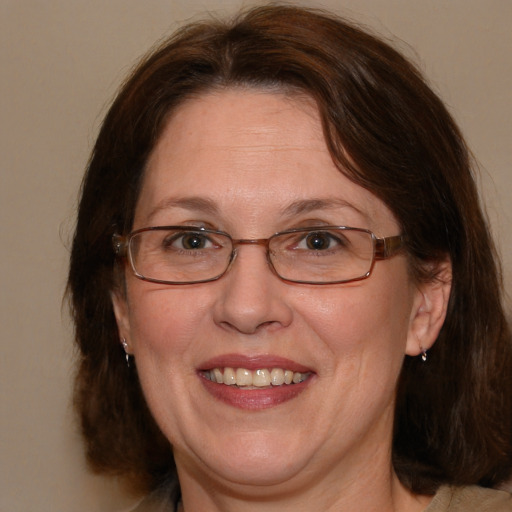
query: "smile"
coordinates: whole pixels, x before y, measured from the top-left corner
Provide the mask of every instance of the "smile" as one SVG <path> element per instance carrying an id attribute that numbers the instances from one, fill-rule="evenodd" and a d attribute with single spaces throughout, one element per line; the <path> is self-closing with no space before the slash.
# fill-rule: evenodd
<path id="1" fill-rule="evenodd" d="M 298 384 L 306 380 L 311 376 L 311 372 L 302 373 L 280 368 L 266 368 L 251 370 L 244 368 L 237 368 L 227 367 L 221 368 L 217 367 L 210 370 L 206 370 L 201 372 L 204 377 L 208 380 L 215 383 L 247 389 L 259 389 L 269 387 Z"/>

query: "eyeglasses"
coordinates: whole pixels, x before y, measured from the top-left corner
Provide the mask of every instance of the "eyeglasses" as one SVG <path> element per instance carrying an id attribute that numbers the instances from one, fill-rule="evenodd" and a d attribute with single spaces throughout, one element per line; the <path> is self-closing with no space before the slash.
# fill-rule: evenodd
<path id="1" fill-rule="evenodd" d="M 236 259 L 238 245 L 259 245 L 265 247 L 267 260 L 272 271 L 284 281 L 308 284 L 324 284 L 345 283 L 364 279 L 370 276 L 375 260 L 386 259 L 397 253 L 405 245 L 402 235 L 378 238 L 369 230 L 342 226 L 321 226 L 293 229 L 279 232 L 266 239 L 233 239 L 228 233 L 198 227 L 182 226 L 159 226 L 139 229 L 125 236 L 113 235 L 114 250 L 119 257 L 127 257 L 135 276 L 143 280 L 157 283 L 174 285 L 200 283 L 217 280 L 225 274 Z"/>

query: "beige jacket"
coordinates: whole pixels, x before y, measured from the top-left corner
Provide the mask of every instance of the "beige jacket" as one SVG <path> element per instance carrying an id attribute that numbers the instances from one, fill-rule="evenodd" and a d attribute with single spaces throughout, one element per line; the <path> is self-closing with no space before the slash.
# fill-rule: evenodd
<path id="1" fill-rule="evenodd" d="M 461 487 L 442 486 L 438 491 L 429 506 L 423 512 L 512 512 L 512 495 L 504 491 L 498 491 L 475 486 Z"/>
<path id="2" fill-rule="evenodd" d="M 512 512 L 512 495 L 507 492 L 488 489 L 475 486 L 463 487 L 458 487 L 442 486 L 435 495 L 430 505 L 426 508 L 424 512 Z M 176 496 L 176 489 L 165 492 L 161 489 L 143 500 L 132 512 L 172 512 L 175 510 Z"/>

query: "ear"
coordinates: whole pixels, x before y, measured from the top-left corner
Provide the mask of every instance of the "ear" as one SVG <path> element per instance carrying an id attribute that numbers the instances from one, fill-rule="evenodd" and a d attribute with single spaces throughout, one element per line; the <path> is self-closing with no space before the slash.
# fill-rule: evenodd
<path id="1" fill-rule="evenodd" d="M 129 309 L 125 294 L 120 290 L 115 290 L 111 292 L 111 298 L 112 302 L 120 339 L 131 340 L 130 332 Z"/>
<path id="2" fill-rule="evenodd" d="M 428 282 L 419 283 L 416 288 L 414 301 L 411 314 L 406 349 L 406 354 L 412 356 L 416 356 L 431 348 L 435 342 L 437 338 L 445 320 L 451 288 L 452 276 L 452 269 L 451 262 L 448 260 L 436 264 L 437 269 L 436 276 Z"/>

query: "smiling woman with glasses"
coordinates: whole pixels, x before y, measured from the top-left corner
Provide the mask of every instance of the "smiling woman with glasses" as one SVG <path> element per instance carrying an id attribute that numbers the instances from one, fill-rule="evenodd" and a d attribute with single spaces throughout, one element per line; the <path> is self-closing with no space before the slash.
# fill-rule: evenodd
<path id="1" fill-rule="evenodd" d="M 146 495 L 135 511 L 232 512 L 275 510 L 437 512 L 511 510 L 511 496 L 495 489 L 510 477 L 512 466 L 512 345 L 502 306 L 499 266 L 475 187 L 468 150 L 452 117 L 415 68 L 390 46 L 341 19 L 321 11 L 274 5 L 251 9 L 230 21 L 205 21 L 186 26 L 146 56 L 122 88 L 104 120 L 84 181 L 68 276 L 80 358 L 74 396 L 90 464 L 97 471 L 124 476 L 134 489 Z"/>

